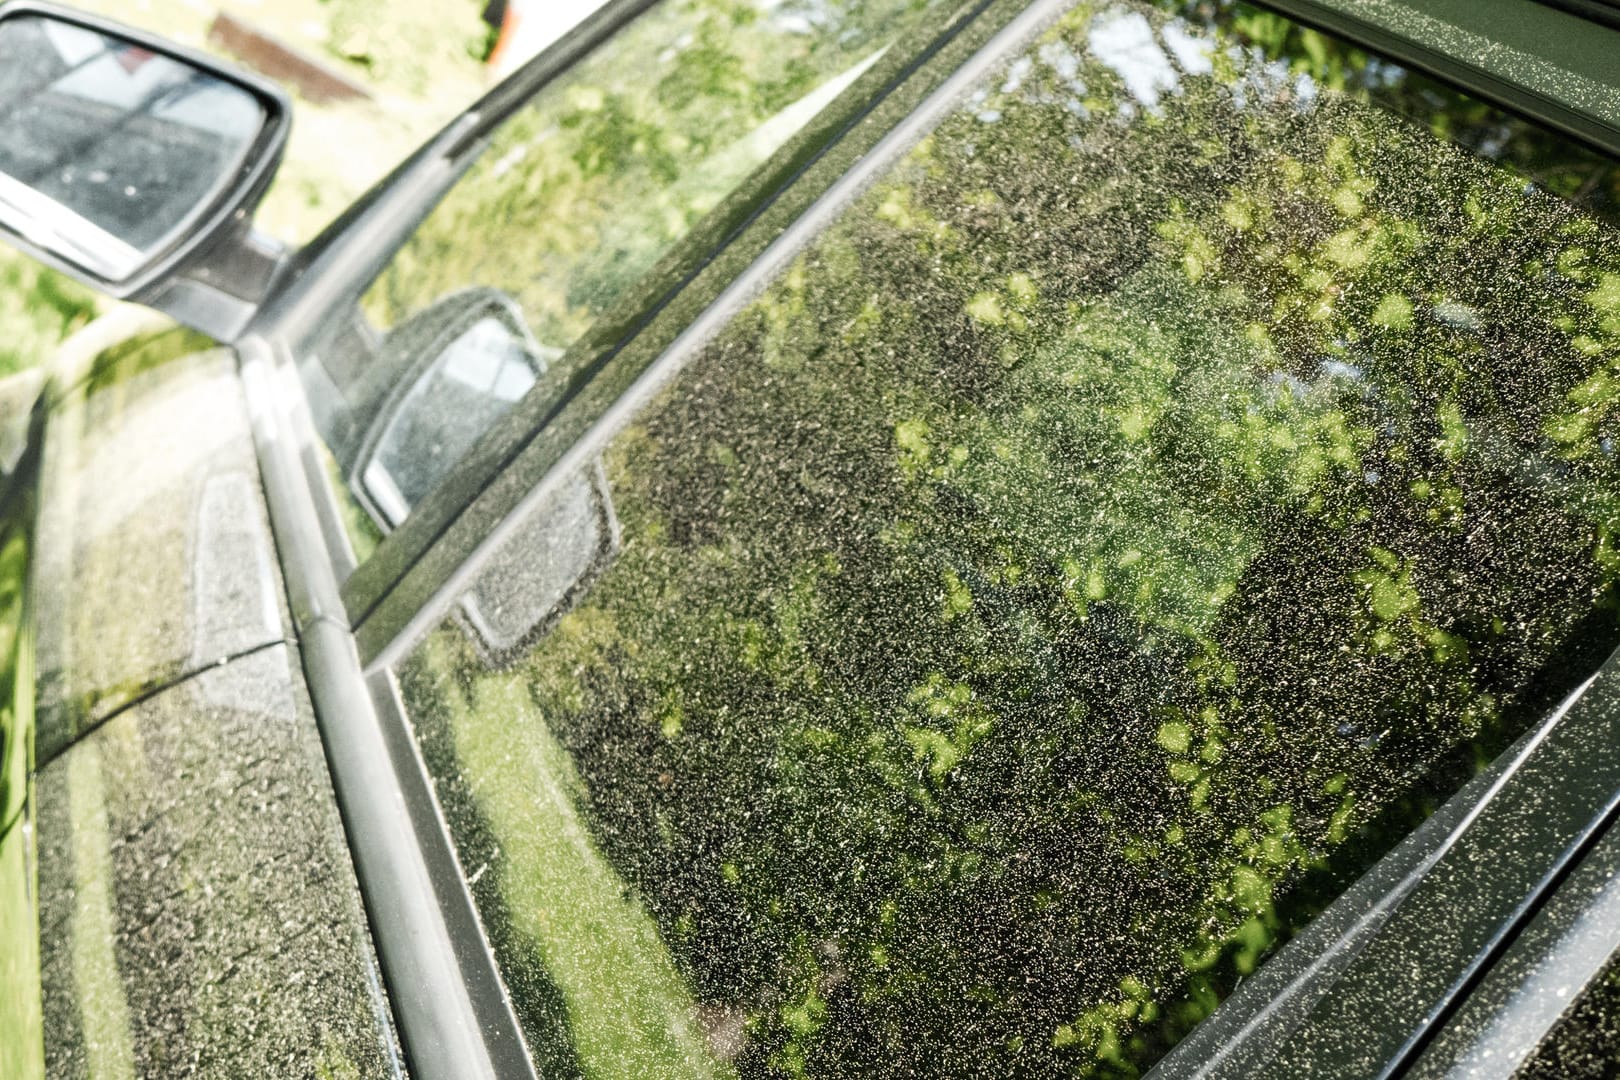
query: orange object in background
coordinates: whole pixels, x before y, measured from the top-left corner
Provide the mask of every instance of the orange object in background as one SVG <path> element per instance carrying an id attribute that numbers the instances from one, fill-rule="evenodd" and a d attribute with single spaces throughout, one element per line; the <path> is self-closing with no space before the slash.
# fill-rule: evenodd
<path id="1" fill-rule="evenodd" d="M 485 63 L 497 77 L 505 77 L 537 54 L 601 5 L 602 0 L 490 0 L 484 11 L 484 21 L 498 31 L 495 44 Z"/>
<path id="2" fill-rule="evenodd" d="M 517 5 L 508 0 L 492 0 L 485 8 L 483 18 L 497 33 L 495 42 L 484 62 L 490 67 L 495 68 L 501 65 L 505 57 L 510 51 L 521 17 Z"/>

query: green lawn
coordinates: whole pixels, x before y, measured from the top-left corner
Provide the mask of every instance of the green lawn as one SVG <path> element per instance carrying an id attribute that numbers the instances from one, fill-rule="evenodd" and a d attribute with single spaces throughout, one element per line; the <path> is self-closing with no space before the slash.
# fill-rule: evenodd
<path id="1" fill-rule="evenodd" d="M 28 1080 L 42 1075 L 42 1021 L 38 982 L 39 949 L 30 838 L 22 827 L 13 827 L 0 840 L 0 980 L 9 990 L 0 1000 L 0 1075 Z"/>
<path id="2" fill-rule="evenodd" d="M 598 1080 L 652 1076 L 690 1080 L 718 1080 L 734 1073 L 709 1055 L 692 995 L 674 965 L 653 918 L 601 852 L 580 811 L 582 786 L 568 753 L 556 741 L 520 683 L 483 687 L 486 698 L 473 703 L 456 700 L 451 721 L 456 748 L 470 774 L 483 778 L 484 809 L 502 846 L 501 889 L 507 895 L 525 899 L 510 910 L 516 929 L 536 945 L 561 996 L 568 1026 L 583 1074 Z M 437 652 L 445 643 L 436 637 L 429 643 L 427 666 L 439 672 L 456 670 L 455 659 Z"/>
<path id="3" fill-rule="evenodd" d="M 39 947 L 35 864 L 32 846 L 31 819 L 26 811 L 32 753 L 33 674 L 31 644 L 23 638 L 23 593 L 27 548 L 22 532 L 13 529 L 0 546 L 0 985 L 7 989 L 0 997 L 0 1076 L 28 1080 L 43 1076 L 41 1001 L 39 991 Z"/>

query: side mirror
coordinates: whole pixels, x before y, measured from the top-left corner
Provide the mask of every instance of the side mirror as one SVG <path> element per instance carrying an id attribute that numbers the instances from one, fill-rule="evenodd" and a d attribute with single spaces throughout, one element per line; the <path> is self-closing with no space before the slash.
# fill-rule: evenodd
<path id="1" fill-rule="evenodd" d="M 349 475 L 350 490 L 384 533 L 398 527 L 484 433 L 534 389 L 564 350 L 538 344 L 514 299 L 499 290 L 479 287 L 448 295 L 395 328 L 381 343 L 367 370 L 382 385 L 391 385 L 370 420 Z M 551 486 L 505 530 L 506 535 L 460 600 L 460 615 L 492 662 L 503 662 L 536 633 L 560 617 L 608 565 L 620 547 L 620 532 L 603 466 L 598 460 Z"/>
<path id="2" fill-rule="evenodd" d="M 280 253 L 251 235 L 248 218 L 275 173 L 290 127 L 290 105 L 277 87 L 193 52 L 110 22 L 33 0 L 0 3 L 0 236 L 26 252 L 113 297 L 147 303 L 226 341 L 235 336 L 267 286 Z"/>
<path id="3" fill-rule="evenodd" d="M 385 533 L 398 526 L 479 438 L 529 392 L 562 350 L 542 346 L 535 340 L 514 300 L 496 289 L 474 288 L 449 295 L 394 329 L 383 341 L 369 368 L 372 379 L 386 379 L 391 387 L 381 401 L 360 442 L 348 483 L 360 503 Z"/>

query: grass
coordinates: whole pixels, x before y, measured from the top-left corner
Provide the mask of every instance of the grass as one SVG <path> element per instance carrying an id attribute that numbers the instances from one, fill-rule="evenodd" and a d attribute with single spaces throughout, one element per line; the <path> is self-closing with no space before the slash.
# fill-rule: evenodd
<path id="1" fill-rule="evenodd" d="M 35 876 L 27 828 L 13 827 L 0 840 L 0 984 L 8 989 L 0 998 L 0 1075 L 26 1080 L 43 1077 L 42 1016 L 39 989 L 39 945 L 35 898 Z"/>
<path id="2" fill-rule="evenodd" d="M 535 942 L 566 1006 L 568 1029 L 584 1075 L 596 1080 L 653 1076 L 691 1080 L 723 1080 L 732 1070 L 711 1057 L 702 1033 L 696 1006 L 650 915 L 594 843 L 577 803 L 582 784 L 566 751 L 552 735 L 520 681 L 480 684 L 473 703 L 452 694 L 450 725 L 467 775 L 480 778 L 480 803 L 503 853 L 500 886 L 517 929 Z M 439 638 L 430 639 L 425 663 L 440 673 L 457 670 Z"/>
<path id="3" fill-rule="evenodd" d="M 66 337 L 92 319 L 98 310 L 98 298 L 86 288 L 66 277 L 46 268 L 20 253 L 0 247 L 0 378 L 43 362 Z"/>
<path id="4" fill-rule="evenodd" d="M 27 546 L 21 531 L 13 530 L 0 547 L 0 654 L 10 669 L 0 681 L 0 694 L 7 698 L 0 710 L 0 984 L 8 991 L 0 995 L 0 1076 L 22 1080 L 40 1080 L 43 1076 L 43 1020 L 39 981 L 39 937 L 37 915 L 37 884 L 28 801 L 32 755 L 33 679 L 32 646 L 24 635 L 23 604 Z"/>

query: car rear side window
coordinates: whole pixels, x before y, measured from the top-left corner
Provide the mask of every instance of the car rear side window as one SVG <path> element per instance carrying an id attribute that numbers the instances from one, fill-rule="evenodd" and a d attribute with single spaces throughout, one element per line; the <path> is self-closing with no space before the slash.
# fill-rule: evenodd
<path id="1" fill-rule="evenodd" d="M 362 558 L 382 533 L 396 526 L 471 446 L 521 396 L 501 391 L 520 384 L 544 395 L 567 383 L 566 352 L 720 202 L 877 60 L 898 37 L 922 26 L 943 0 L 872 0 L 801 3 L 754 0 L 664 0 L 541 91 L 496 131 L 472 168 L 422 223 L 362 298 L 358 324 L 321 357 L 335 387 L 315 395 L 316 415 L 344 488 L 356 498 L 350 537 Z M 524 352 L 527 358 L 500 387 L 463 384 L 452 398 L 412 391 L 426 381 L 444 384 L 442 358 L 450 350 L 469 356 L 475 345 L 489 353 Z M 500 293 L 510 316 L 472 347 L 467 337 L 491 291 Z M 389 427 L 415 431 L 406 454 L 378 455 Z"/>
<path id="2" fill-rule="evenodd" d="M 666 357 L 668 381 L 608 431 L 584 475 L 556 474 L 483 583 L 399 665 L 398 680 L 480 910 L 536 1055 L 573 1075 L 923 1076 L 1121 1075 L 1146 1067 L 1434 805 L 1592 673 L 1617 643 L 1620 248 L 1613 225 L 1548 192 L 1612 184 L 1602 163 L 1576 154 L 1539 182 L 1437 136 L 1505 149 L 1542 136 L 1478 104 L 1434 94 L 1398 68 L 1242 6 L 1080 2 L 1006 56 L 704 344 Z M 500 597 L 515 565 L 545 581 Z M 524 595 L 541 596 L 516 639 L 511 616 Z M 494 607 L 509 615 L 499 636 L 473 616 Z"/>

